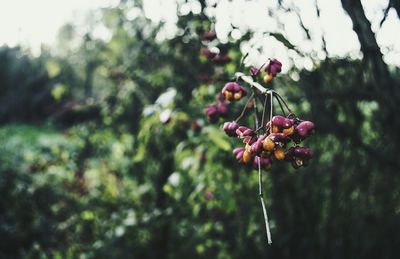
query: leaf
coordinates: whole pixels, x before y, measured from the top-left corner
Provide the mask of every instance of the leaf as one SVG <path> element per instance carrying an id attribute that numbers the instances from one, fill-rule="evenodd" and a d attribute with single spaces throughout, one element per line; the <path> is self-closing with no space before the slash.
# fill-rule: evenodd
<path id="1" fill-rule="evenodd" d="M 207 130 L 209 139 L 213 142 L 214 142 L 215 145 L 224 150 L 227 151 L 231 150 L 231 146 L 227 138 L 226 134 L 222 131 L 213 127 L 209 127 Z"/>
<path id="2" fill-rule="evenodd" d="M 295 45 L 294 45 L 288 40 L 286 38 L 283 34 L 279 33 L 269 33 L 269 35 L 273 37 L 277 40 L 281 42 L 285 46 L 290 49 L 294 50 L 299 53 L 300 52 L 296 49 Z"/>

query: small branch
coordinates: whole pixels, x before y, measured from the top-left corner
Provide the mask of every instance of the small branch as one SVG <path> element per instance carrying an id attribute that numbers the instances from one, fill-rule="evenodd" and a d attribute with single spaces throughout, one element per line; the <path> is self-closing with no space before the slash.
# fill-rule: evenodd
<path id="1" fill-rule="evenodd" d="M 386 21 L 389 11 L 392 6 L 392 0 L 390 0 L 387 7 L 386 7 L 384 11 L 384 15 L 381 21 L 380 22 L 380 27 L 382 27 L 383 23 Z"/>

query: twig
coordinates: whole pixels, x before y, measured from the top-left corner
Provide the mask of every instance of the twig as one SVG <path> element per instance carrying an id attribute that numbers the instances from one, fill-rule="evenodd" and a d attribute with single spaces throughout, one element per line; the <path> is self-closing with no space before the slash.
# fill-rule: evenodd
<path id="1" fill-rule="evenodd" d="M 270 230 L 266 208 L 263 196 L 262 178 L 261 165 L 261 159 L 259 158 L 258 162 L 259 180 L 259 195 L 263 211 L 264 218 L 265 222 L 266 231 L 268 243 L 270 245 L 272 244 L 272 240 Z"/>
<path id="2" fill-rule="evenodd" d="M 248 99 L 241 113 L 238 117 L 238 118 L 235 119 L 235 122 L 237 122 L 243 117 L 248 105 L 253 98 L 254 97 L 254 93 L 252 93 Z"/>

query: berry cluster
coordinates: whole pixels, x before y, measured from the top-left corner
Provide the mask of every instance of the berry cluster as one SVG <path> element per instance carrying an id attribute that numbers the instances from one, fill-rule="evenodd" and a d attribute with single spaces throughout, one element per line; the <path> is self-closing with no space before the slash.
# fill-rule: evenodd
<path id="1" fill-rule="evenodd" d="M 251 87 L 252 93 L 240 117 L 232 122 L 225 122 L 223 128 L 225 132 L 228 136 L 242 139 L 244 146 L 233 149 L 233 154 L 240 163 L 251 165 L 257 169 L 260 167 L 266 170 L 270 169 L 274 161 L 285 161 L 291 163 L 294 168 L 297 168 L 308 165 L 309 161 L 313 156 L 311 148 L 299 146 L 306 138 L 314 133 L 314 124 L 310 121 L 304 121 L 295 116 L 281 96 L 275 91 L 266 88 L 255 82 L 259 75 L 264 71 L 263 80 L 264 84 L 270 84 L 280 71 L 281 72 L 282 64 L 276 59 L 272 59 L 266 64 L 265 68 L 250 67 L 250 77 L 241 73 L 237 74 L 235 81 L 226 83 L 218 96 L 218 103 L 211 105 L 206 108 L 206 113 L 211 122 L 217 122 L 220 117 L 226 117 L 228 114 L 228 104 L 240 100 L 248 94 L 245 88 L 241 85 L 241 81 L 248 83 Z M 239 125 L 238 122 L 249 107 L 255 110 L 256 120 L 256 124 L 255 128 L 248 127 L 244 125 Z M 280 107 L 284 115 L 273 115 L 273 108 L 274 100 L 278 101 Z M 260 100 L 264 102 L 263 111 L 263 115 L 259 118 L 257 109 L 256 100 Z M 264 124 L 267 109 L 269 112 L 269 121 Z M 289 115 L 286 116 L 284 105 Z M 253 102 L 253 106 L 248 104 Z"/>
<path id="2" fill-rule="evenodd" d="M 297 118 L 289 118 L 279 115 L 275 115 L 265 126 L 266 130 L 266 134 L 256 134 L 255 130 L 249 128 L 244 126 L 239 126 L 238 122 L 226 122 L 223 127 L 227 135 L 243 139 L 244 147 L 234 148 L 233 153 L 238 161 L 245 164 L 250 164 L 257 169 L 260 162 L 262 169 L 267 170 L 271 168 L 273 161 L 286 161 L 291 163 L 295 169 L 303 166 L 307 166 L 310 159 L 312 158 L 313 154 L 310 148 L 297 146 L 299 143 L 314 132 L 314 124 L 309 121 L 303 121 Z M 289 148 L 287 147 L 292 141 L 296 144 Z"/>

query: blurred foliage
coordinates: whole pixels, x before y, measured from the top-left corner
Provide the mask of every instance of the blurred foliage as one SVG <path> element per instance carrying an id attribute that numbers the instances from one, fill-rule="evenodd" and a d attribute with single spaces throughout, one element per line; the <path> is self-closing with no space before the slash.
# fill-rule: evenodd
<path id="1" fill-rule="evenodd" d="M 218 45 L 222 53 L 228 53 L 234 60 L 225 66 L 212 66 L 198 55 L 202 46 L 198 35 L 212 28 L 212 21 L 202 13 L 181 15 L 178 21 L 179 32 L 171 39 L 158 40 L 163 31 L 163 24 L 155 25 L 145 18 L 140 8 L 122 0 L 118 7 L 103 9 L 101 24 L 112 33 L 110 41 L 97 39 L 89 32 L 76 44 L 75 28 L 67 24 L 60 33 L 59 50 L 44 49 L 40 57 L 34 58 L 20 49 L 3 47 L 0 51 L 0 258 L 268 258 L 397 258 L 400 244 L 400 181 L 397 145 L 399 141 L 400 120 L 396 114 L 398 87 L 391 93 L 387 85 L 375 85 L 374 71 L 368 70 L 362 61 L 345 59 L 329 59 L 317 61 L 313 71 L 299 71 L 294 68 L 287 74 L 277 78 L 274 87 L 285 96 L 297 114 L 316 122 L 318 134 L 308 142 L 317 155 L 307 168 L 297 171 L 284 165 L 277 166 L 265 176 L 265 191 L 271 223 L 273 244 L 267 247 L 261 208 L 258 199 L 258 177 L 255 172 L 236 163 L 230 151 L 236 142 L 224 135 L 219 125 L 209 125 L 204 116 L 204 106 L 212 102 L 224 81 L 202 82 L 198 76 L 216 74 L 225 80 L 235 72 L 240 59 L 239 42 L 232 39 L 227 43 Z M 274 37 L 291 49 L 296 49 L 283 35 L 274 33 Z M 399 75 L 397 70 L 392 70 L 390 84 L 398 86 Z M 135 9 L 139 14 L 134 18 L 127 19 L 127 13 Z M 233 107 L 233 113 L 238 113 L 239 106 Z M 248 40 L 250 33 L 240 40 Z"/>

